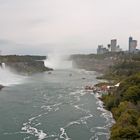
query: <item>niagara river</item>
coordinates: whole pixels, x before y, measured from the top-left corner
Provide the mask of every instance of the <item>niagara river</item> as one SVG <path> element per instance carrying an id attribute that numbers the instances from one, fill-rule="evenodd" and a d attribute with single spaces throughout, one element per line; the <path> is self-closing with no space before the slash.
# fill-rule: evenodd
<path id="1" fill-rule="evenodd" d="M 83 70 L 55 70 L 50 73 L 46 72 L 37 74 L 27 77 L 18 77 L 19 84 L 9 85 L 0 91 L 0 139 L 3 140 L 108 140 L 110 133 L 109 128 L 112 126 L 113 120 L 111 113 L 107 111 L 103 108 L 103 103 L 97 98 L 98 94 L 94 93 L 91 91 L 85 91 L 85 85 L 93 85 L 99 82 L 96 78 L 97 74 L 96 72 L 90 72 Z"/>

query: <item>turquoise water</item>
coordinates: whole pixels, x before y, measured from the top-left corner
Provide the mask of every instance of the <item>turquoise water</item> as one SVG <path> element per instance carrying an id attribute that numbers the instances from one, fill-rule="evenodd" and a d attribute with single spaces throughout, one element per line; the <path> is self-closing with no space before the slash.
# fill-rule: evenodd
<path id="1" fill-rule="evenodd" d="M 112 124 L 113 120 L 111 115 L 109 111 L 104 110 L 102 106 L 102 102 L 98 100 L 97 95 L 92 93 L 91 91 L 85 91 L 83 86 L 90 84 L 94 84 L 98 82 L 95 77 L 96 77 L 96 72 L 87 72 L 83 70 L 57 70 L 52 72 L 52 74 L 44 73 L 33 75 L 25 79 L 23 83 L 7 87 L 0 91 L 0 140 L 99 140 L 107 140 L 109 136 L 109 128 Z"/>

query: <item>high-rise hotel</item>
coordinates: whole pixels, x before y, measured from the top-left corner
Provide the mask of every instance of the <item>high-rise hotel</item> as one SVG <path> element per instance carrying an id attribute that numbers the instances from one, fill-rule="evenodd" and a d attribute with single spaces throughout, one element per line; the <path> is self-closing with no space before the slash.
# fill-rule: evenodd
<path id="1" fill-rule="evenodd" d="M 129 52 L 131 53 L 135 53 L 136 51 L 137 44 L 137 40 L 133 40 L 133 38 L 131 37 L 129 37 Z"/>

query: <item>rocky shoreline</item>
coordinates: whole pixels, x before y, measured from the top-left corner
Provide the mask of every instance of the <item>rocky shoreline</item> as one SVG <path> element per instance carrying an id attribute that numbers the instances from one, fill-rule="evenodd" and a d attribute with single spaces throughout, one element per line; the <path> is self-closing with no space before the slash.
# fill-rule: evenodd
<path id="1" fill-rule="evenodd" d="M 136 139 L 136 140 L 140 139 L 140 64 L 140 55 L 135 55 L 135 54 L 126 59 L 124 55 L 124 61 L 120 61 L 118 64 L 114 65 L 107 75 L 103 76 L 103 79 L 107 80 L 110 84 L 110 79 L 112 82 L 113 86 L 111 85 L 109 90 L 108 90 L 106 95 L 103 94 L 100 98 L 103 102 L 106 109 L 112 112 L 115 122 L 111 128 L 110 127 L 111 135 L 110 140 L 121 139 L 125 140 L 126 139 Z M 100 89 L 103 85 L 103 87 L 107 87 L 106 84 L 99 83 Z"/>
<path id="2" fill-rule="evenodd" d="M 97 84 L 99 93 L 100 95 L 98 98 L 102 101 L 103 101 L 105 109 L 106 109 L 111 112 L 115 121 L 115 123 L 110 128 L 110 140 L 125 140 L 127 139 L 132 140 L 136 140 L 140 139 L 140 53 L 138 54 L 129 54 L 121 53 L 123 54 L 118 54 L 117 53 L 118 57 L 112 55 L 111 58 L 108 53 L 104 56 L 100 56 L 101 58 L 100 60 L 98 55 L 79 55 L 73 56 L 73 58 L 75 66 L 80 68 L 84 68 L 88 70 L 100 71 L 103 75 L 100 77 L 96 77 L 107 81 L 109 82 L 107 83 L 99 83 Z M 110 57 L 113 63 L 114 64 L 108 67 L 107 67 L 105 59 L 107 59 L 104 57 Z M 95 62 L 100 62 L 101 60 L 101 63 L 97 63 Z M 100 70 L 101 66 L 102 67 L 101 72 Z M 103 65 L 101 64 L 104 63 Z"/>

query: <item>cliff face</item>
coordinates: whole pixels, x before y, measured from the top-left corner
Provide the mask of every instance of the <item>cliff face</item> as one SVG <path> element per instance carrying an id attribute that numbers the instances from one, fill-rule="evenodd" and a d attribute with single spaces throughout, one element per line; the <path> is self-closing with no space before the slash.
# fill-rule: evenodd
<path id="1" fill-rule="evenodd" d="M 98 55 L 74 55 L 72 56 L 71 57 L 71 58 L 73 62 L 73 67 L 83 69 L 90 71 L 94 71 L 103 72 L 107 71 L 108 68 L 114 64 L 114 59 L 110 56 L 103 57 L 101 58 L 96 56 Z"/>
<path id="2" fill-rule="evenodd" d="M 44 66 L 44 62 L 42 61 L 32 61 L 30 62 L 15 62 L 9 63 L 11 62 L 6 63 L 6 65 L 20 73 L 34 73 L 46 71 L 53 70 L 50 68 L 48 68 Z"/>
<path id="3" fill-rule="evenodd" d="M 5 62 L 3 63 L 10 62 L 29 62 L 39 60 L 45 60 L 46 58 L 46 56 L 36 56 L 32 55 L 34 56 L 30 55 L 0 55 L 0 62 Z"/>
<path id="4" fill-rule="evenodd" d="M 5 63 L 6 65 L 7 66 L 20 73 L 28 73 L 28 74 L 40 72 L 52 70 L 51 68 L 48 68 L 44 66 L 44 64 L 43 60 L 47 58 L 44 56 L 21 56 L 13 55 L 9 55 L 7 56 L 0 56 L 0 61 L 1 63 Z"/>
<path id="5" fill-rule="evenodd" d="M 74 59 L 73 64 L 74 67 L 84 69 L 90 71 L 96 71 L 103 72 L 107 70 L 109 66 L 113 65 L 113 61 L 109 59 L 105 60 L 99 60 L 93 59 L 87 60 L 89 59 L 77 59 L 79 60 L 75 60 Z"/>

